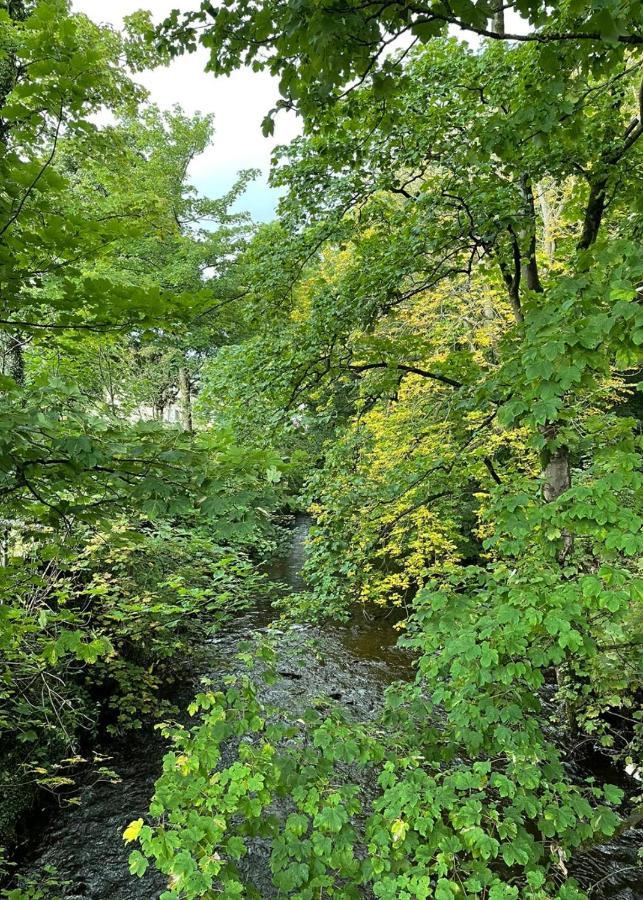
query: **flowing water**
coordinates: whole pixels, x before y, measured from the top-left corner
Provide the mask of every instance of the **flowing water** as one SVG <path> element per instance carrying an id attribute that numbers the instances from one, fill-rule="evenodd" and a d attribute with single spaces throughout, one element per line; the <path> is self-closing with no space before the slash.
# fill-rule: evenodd
<path id="1" fill-rule="evenodd" d="M 119 773 L 120 782 L 87 783 L 81 788 L 80 805 L 59 810 L 44 809 L 32 816 L 33 834 L 27 837 L 26 870 L 42 883 L 42 871 L 56 870 L 44 895 L 47 900 L 156 900 L 165 888 L 165 879 L 150 869 L 142 880 L 129 875 L 127 861 L 129 849 L 122 841 L 122 830 L 132 820 L 145 815 L 166 747 L 158 735 L 147 733 L 122 747 L 102 748 L 113 757 L 108 765 Z M 380 709 L 384 690 L 392 681 L 410 676 L 412 669 L 408 655 L 395 647 L 396 633 L 390 621 L 359 618 L 346 625 L 318 628 L 297 626 L 280 630 L 272 624 L 275 617 L 270 605 L 264 602 L 223 629 L 209 645 L 203 674 L 216 679 L 239 670 L 235 654 L 239 643 L 254 632 L 270 632 L 277 637 L 279 681 L 266 690 L 268 701 L 304 708 L 320 696 L 328 696 L 352 710 L 358 718 L 368 719 Z M 643 835 L 639 830 L 611 845 L 598 848 L 578 862 L 575 871 L 587 887 L 596 885 L 590 893 L 591 900 L 641 900 L 643 896 L 643 873 L 635 868 L 637 847 Z M 295 591 L 303 589 L 301 574 L 309 520 L 302 516 L 295 520 L 288 554 L 271 568 L 270 575 Z M 243 866 L 265 900 L 277 896 L 270 883 L 268 865 L 269 847 L 260 841 L 254 841 Z M 190 697 L 176 696 L 176 702 L 185 706 Z"/>

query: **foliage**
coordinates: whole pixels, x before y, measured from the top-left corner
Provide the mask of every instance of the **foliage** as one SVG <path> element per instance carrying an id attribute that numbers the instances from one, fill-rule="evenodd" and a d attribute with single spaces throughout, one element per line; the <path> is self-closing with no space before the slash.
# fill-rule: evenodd
<path id="1" fill-rule="evenodd" d="M 235 863 L 245 837 L 255 831 L 271 840 L 273 883 L 288 896 L 475 897 L 585 897 L 569 870 L 575 854 L 635 825 L 643 815 L 632 784 L 628 794 L 569 768 L 589 743 L 622 765 L 638 758 L 641 734 L 637 677 L 640 648 L 640 433 L 636 387 L 640 362 L 641 206 L 632 187 L 641 172 L 640 11 L 632 5 L 517 4 L 529 25 L 522 35 L 506 34 L 498 6 L 347 5 L 341 17 L 331 6 L 267 2 L 171 15 L 156 36 L 170 54 L 204 44 L 218 74 L 246 62 L 280 75 L 283 102 L 304 114 L 305 135 L 277 153 L 273 182 L 287 189 L 278 224 L 256 238 L 244 258 L 254 335 L 231 358 L 250 367 L 273 422 L 301 407 L 310 433 L 327 442 L 305 492 L 316 519 L 307 569 L 312 591 L 296 604 L 299 616 L 347 615 L 354 600 L 405 606 L 404 642 L 417 656 L 416 682 L 392 688 L 379 728 L 332 716 L 327 721 L 264 708 L 251 680 L 198 699 L 205 712 L 193 731 L 178 731 L 146 823 L 127 834 L 140 840 L 131 868 L 138 873 L 151 857 L 170 878 L 169 898 L 253 891 Z M 491 39 L 475 49 L 443 32 L 452 23 Z M 424 46 L 386 55 L 386 42 L 409 32 Z M 235 762 L 219 756 L 223 741 L 237 741 Z M 288 815 L 274 802 L 289 797 Z"/>
<path id="2" fill-rule="evenodd" d="M 504 6 L 485 0 L 455 4 L 418 2 L 411 8 L 405 2 L 346 2 L 339 17 L 332 2 L 292 2 L 280 0 L 259 3 L 238 0 L 221 9 L 204 0 L 198 10 L 184 13 L 174 9 L 156 34 L 161 47 L 171 55 L 193 50 L 199 42 L 210 54 L 209 67 L 215 74 L 226 74 L 244 64 L 269 71 L 279 78 L 280 99 L 274 111 L 295 106 L 308 121 L 314 121 L 319 112 L 354 86 L 370 81 L 379 100 L 407 87 L 397 60 L 387 51 L 392 43 L 430 44 L 450 26 L 500 42 L 508 39 L 543 49 L 548 62 L 547 75 L 557 74 L 558 54 L 568 48 L 577 69 L 595 73 L 607 62 L 612 65 L 622 59 L 628 47 L 639 48 L 643 42 L 640 5 L 636 2 L 544 3 L 539 0 L 524 0 Z M 505 10 L 516 11 L 529 27 L 514 29 L 518 33 L 505 34 Z M 272 131 L 272 113 L 264 121 L 264 132 Z M 139 23 L 139 28 L 151 32 L 149 21 Z"/>
<path id="3" fill-rule="evenodd" d="M 90 516 L 65 505 L 65 515 L 75 517 L 68 530 L 59 535 L 52 524 L 33 525 L 34 520 L 48 521 L 50 506 L 36 500 L 17 534 L 10 563 L 1 569 L 3 596 L 16 598 L 2 605 L 2 747 L 11 755 L 11 746 L 29 746 L 28 764 L 15 765 L 11 778 L 19 784 L 38 783 L 54 791 L 74 782 L 59 778 L 52 763 L 78 746 L 78 732 L 95 733 L 98 724 L 118 733 L 150 723 L 160 712 L 168 686 L 182 676 L 188 678 L 196 658 L 193 648 L 265 589 L 248 554 L 269 539 L 269 509 L 282 502 L 279 488 L 266 474 L 277 470 L 273 458 L 243 453 L 221 442 L 217 453 L 210 437 L 208 457 L 222 482 L 219 488 L 202 480 L 202 503 L 195 513 L 186 501 L 177 502 L 168 479 L 146 484 L 144 511 L 136 492 L 127 499 L 133 518 L 123 518 L 126 499 L 113 500 L 119 512 L 109 528 L 92 501 Z M 153 426 L 157 440 L 165 437 L 160 426 Z M 38 496 L 52 488 L 39 482 Z"/>
<path id="4" fill-rule="evenodd" d="M 389 739 L 347 719 L 339 710 L 324 719 L 315 711 L 289 713 L 264 706 L 247 677 L 218 692 L 198 694 L 190 712 L 203 711 L 201 723 L 192 729 L 169 729 L 176 748 L 166 756 L 149 813 L 165 823 L 152 829 L 140 818 L 125 830 L 125 841 L 139 840 L 143 853 L 135 849 L 129 858 L 132 873 L 144 874 L 150 856 L 171 881 L 164 898 L 209 896 L 219 889 L 232 896 L 259 896 L 240 872 L 238 862 L 245 854 L 247 837 L 271 838 L 271 867 L 275 886 L 290 896 L 313 898 L 322 890 L 330 896 L 358 897 L 371 890 L 376 897 L 460 897 L 464 888 L 470 896 L 519 897 L 502 876 L 503 870 L 527 869 L 524 896 L 581 897 L 572 882 L 558 891 L 547 879 L 547 845 L 573 844 L 614 831 L 617 816 L 599 800 L 618 801 L 622 793 L 612 785 L 583 791 L 566 783 L 555 749 L 550 747 L 540 765 L 523 760 L 521 752 L 505 767 L 489 759 L 467 766 L 433 719 L 430 700 L 421 696 L 391 694 L 386 722 L 394 728 Z M 221 762 L 222 746 L 239 740 L 237 757 L 229 765 Z M 433 734 L 432 761 L 418 751 L 417 737 Z M 531 834 L 530 822 L 539 822 L 548 839 L 544 848 Z M 503 726 L 503 759 L 512 729 Z M 254 656 L 271 659 L 269 648 Z"/>
<path id="5" fill-rule="evenodd" d="M 64 795 L 73 792 L 79 745 L 90 743 L 106 729 L 120 734 L 151 722 L 163 707 L 169 684 L 180 676 L 191 677 L 192 642 L 205 639 L 264 587 L 255 565 L 271 543 L 271 516 L 287 489 L 286 467 L 274 452 L 238 446 L 227 429 L 207 426 L 192 434 L 191 405 L 202 360 L 238 329 L 226 307 L 237 288 L 232 266 L 250 231 L 248 216 L 230 211 L 253 173 L 245 172 L 224 198 L 203 198 L 189 183 L 188 165 L 213 141 L 212 120 L 175 109 L 164 114 L 148 103 L 127 66 L 156 64 L 158 54 L 72 11 L 66 0 L 11 1 L 0 9 L 0 293 L 3 301 L 0 322 L 0 495 L 2 499 L 0 587 L 0 763 L 7 800 L 0 838 L 12 839 L 17 820 L 32 801 L 34 785 Z M 151 419 L 180 396 L 182 420 L 172 428 Z"/>
<path id="6" fill-rule="evenodd" d="M 640 798 L 573 766 L 588 745 L 622 768 L 640 754 L 641 540 L 640 403 L 642 177 L 641 4 L 603 0 L 587 4 L 520 0 L 521 34 L 506 33 L 504 7 L 494 2 L 346 4 L 237 1 L 172 15 L 155 32 L 145 12 L 130 18 L 125 37 L 74 14 L 64 0 L 10 0 L 0 12 L 0 285 L 2 297 L 0 479 L 4 526 L 0 647 L 4 767 L 53 791 L 72 786 L 66 768 L 82 730 L 122 733 L 171 711 L 166 687 L 187 668 L 187 652 L 264 588 L 255 563 L 271 540 L 270 521 L 298 483 L 316 519 L 307 569 L 311 591 L 280 605 L 305 618 L 347 617 L 356 603 L 401 606 L 403 641 L 417 660 L 415 681 L 391 687 L 379 721 L 266 706 L 256 675 L 271 679 L 272 648 L 250 647 L 243 659 L 261 661 L 261 671 L 196 696 L 194 727 L 166 726 L 176 748 L 167 756 L 149 813 L 126 828 L 132 874 L 143 875 L 151 859 L 169 877 L 167 899 L 257 892 L 240 864 L 250 836 L 270 841 L 273 884 L 288 897 L 583 898 L 571 872 L 576 854 L 641 822 Z M 278 221 L 254 232 L 247 217 L 231 211 L 252 173 L 217 200 L 200 197 L 187 181 L 190 162 L 212 139 L 212 120 L 151 108 L 127 71 L 195 49 L 198 41 L 210 52 L 210 70 L 224 75 L 245 62 L 280 76 L 281 102 L 303 114 L 304 135 L 276 153 L 272 183 L 285 189 Z M 474 46 L 446 33 L 450 25 L 488 40 Z M 159 421 L 174 402 L 180 403 L 180 425 Z M 112 124 L 96 125 L 95 113 L 111 111 Z"/>

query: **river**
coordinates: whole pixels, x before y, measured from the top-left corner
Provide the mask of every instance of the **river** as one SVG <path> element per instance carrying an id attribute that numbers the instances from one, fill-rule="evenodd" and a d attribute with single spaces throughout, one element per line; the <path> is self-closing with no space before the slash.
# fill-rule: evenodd
<path id="1" fill-rule="evenodd" d="M 130 850 L 122 841 L 122 831 L 129 821 L 146 815 L 155 780 L 159 777 L 165 745 L 158 735 L 147 732 L 123 745 L 101 747 L 100 751 L 112 757 L 108 765 L 119 773 L 120 782 L 81 783 L 79 805 L 53 810 L 49 806 L 33 812 L 23 868 L 37 880 L 47 900 L 156 900 L 165 889 L 165 879 L 150 869 L 142 880 L 129 875 L 127 860 Z M 412 668 L 408 655 L 395 646 L 396 632 L 388 620 L 360 617 L 345 625 L 330 625 L 320 629 L 302 625 L 279 630 L 269 603 L 264 602 L 225 627 L 206 647 L 204 675 L 216 679 L 239 670 L 235 654 L 239 643 L 255 632 L 270 632 L 278 638 L 280 679 L 270 689 L 270 701 L 301 707 L 323 694 L 347 706 L 362 720 L 375 715 L 381 706 L 384 690 L 391 682 L 411 676 Z M 577 863 L 574 871 L 582 878 L 586 890 L 593 885 L 591 900 L 641 900 L 643 896 L 643 871 L 635 868 L 637 848 L 643 835 L 640 830 L 629 834 L 615 844 L 597 848 Z M 271 568 L 270 575 L 295 591 L 304 588 L 301 576 L 309 520 L 302 515 L 294 521 L 288 553 Z M 256 841 L 244 863 L 265 900 L 277 896 L 270 884 L 268 865 L 269 848 Z M 315 653 L 308 652 L 309 641 L 314 643 Z M 177 696 L 178 703 L 190 699 Z"/>

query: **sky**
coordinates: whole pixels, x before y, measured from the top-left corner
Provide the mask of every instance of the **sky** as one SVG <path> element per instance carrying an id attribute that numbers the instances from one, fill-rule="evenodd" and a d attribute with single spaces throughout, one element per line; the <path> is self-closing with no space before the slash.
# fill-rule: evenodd
<path id="1" fill-rule="evenodd" d="M 287 143 L 300 132 L 301 124 L 294 114 L 281 112 L 276 119 L 275 136 L 264 139 L 260 128 L 262 119 L 274 105 L 279 95 L 276 81 L 268 73 L 256 73 L 246 68 L 228 77 L 218 78 L 204 71 L 207 55 L 203 51 L 177 58 L 171 65 L 137 75 L 135 79 L 149 89 L 151 101 L 165 110 L 178 103 L 188 113 L 214 113 L 216 134 L 213 146 L 194 162 L 190 170 L 190 179 L 205 196 L 217 197 L 226 192 L 234 183 L 237 172 L 249 168 L 259 168 L 263 174 L 248 190 L 237 206 L 249 211 L 258 222 L 273 219 L 278 193 L 267 185 L 271 151 L 278 144 Z M 124 16 L 142 8 L 150 9 L 157 21 L 178 6 L 185 9 L 191 7 L 188 0 L 73 0 L 74 10 L 86 13 L 95 21 L 120 27 Z"/>
<path id="2" fill-rule="evenodd" d="M 192 181 L 202 194 L 212 197 L 221 196 L 232 186 L 239 171 L 248 168 L 260 169 L 262 174 L 248 189 L 235 207 L 250 212 L 256 221 L 269 221 L 274 215 L 279 194 L 267 184 L 271 152 L 276 145 L 287 143 L 301 131 L 301 123 L 293 113 L 281 111 L 277 117 L 274 137 L 264 138 L 261 132 L 261 121 L 279 97 L 277 82 L 266 72 L 256 73 L 248 68 L 237 71 L 230 76 L 217 78 L 204 70 L 208 55 L 201 50 L 178 58 L 168 66 L 137 75 L 136 79 L 150 91 L 150 100 L 165 110 L 179 103 L 187 113 L 215 113 L 215 144 L 193 163 L 189 173 Z M 197 0 L 73 0 L 73 9 L 87 13 L 93 20 L 121 27 L 124 16 L 141 8 L 150 9 L 156 21 L 160 21 L 175 7 L 187 9 L 198 5 Z M 510 9 L 507 26 L 513 30 L 520 28 L 520 22 Z M 475 36 L 469 40 L 477 44 Z"/>

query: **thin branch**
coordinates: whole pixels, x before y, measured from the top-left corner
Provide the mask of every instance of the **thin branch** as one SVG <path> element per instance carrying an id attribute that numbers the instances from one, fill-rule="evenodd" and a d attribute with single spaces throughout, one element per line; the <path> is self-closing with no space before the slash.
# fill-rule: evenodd
<path id="1" fill-rule="evenodd" d="M 491 459 L 487 456 L 483 457 L 483 461 L 492 478 L 496 484 L 500 485 L 503 483 L 502 480 L 495 470 Z"/>
<path id="2" fill-rule="evenodd" d="M 22 198 L 16 210 L 4 226 L 0 230 L 0 237 L 2 237 L 5 233 L 16 221 L 23 209 L 25 204 L 40 180 L 53 161 L 56 153 L 60 132 L 62 126 L 63 108 L 62 102 L 51 151 L 48 157 Z"/>

